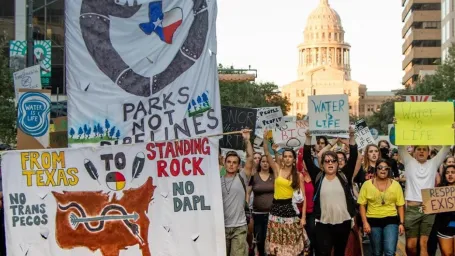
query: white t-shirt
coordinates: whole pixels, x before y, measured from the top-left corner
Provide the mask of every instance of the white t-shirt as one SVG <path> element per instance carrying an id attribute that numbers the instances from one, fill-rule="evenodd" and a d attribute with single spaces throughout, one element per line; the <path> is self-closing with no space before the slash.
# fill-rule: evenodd
<path id="1" fill-rule="evenodd" d="M 444 146 L 435 157 L 421 164 L 414 158 L 409 154 L 404 146 L 398 146 L 398 152 L 402 160 L 405 167 L 405 171 L 404 174 L 406 179 L 405 194 L 405 201 L 411 201 L 422 202 L 421 189 L 435 188 L 435 182 L 437 171 L 447 155 L 450 149 L 450 146 Z"/>

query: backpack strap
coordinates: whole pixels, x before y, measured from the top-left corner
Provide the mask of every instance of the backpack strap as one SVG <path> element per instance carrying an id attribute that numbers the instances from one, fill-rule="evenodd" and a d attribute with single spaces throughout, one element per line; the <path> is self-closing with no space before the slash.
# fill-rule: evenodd
<path id="1" fill-rule="evenodd" d="M 239 178 L 242 184 L 245 194 L 246 194 L 246 186 L 245 181 L 239 172 Z"/>

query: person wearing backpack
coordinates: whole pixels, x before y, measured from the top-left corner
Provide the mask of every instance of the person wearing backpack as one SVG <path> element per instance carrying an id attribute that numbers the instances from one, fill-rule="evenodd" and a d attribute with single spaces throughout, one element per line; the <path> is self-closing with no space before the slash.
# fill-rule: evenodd
<path id="1" fill-rule="evenodd" d="M 353 220 L 356 214 L 356 204 L 351 191 L 352 183 L 352 179 L 358 155 L 358 149 L 355 140 L 355 131 L 351 126 L 349 129 L 349 146 L 350 156 L 346 165 L 340 170 L 339 170 L 337 153 L 330 151 L 325 152 L 322 156 L 320 165 L 323 169 L 317 168 L 311 158 L 311 136 L 310 131 L 306 131 L 306 140 L 304 150 L 303 158 L 313 182 L 315 188 L 315 194 L 313 198 L 314 204 L 314 213 L 316 221 L 315 229 L 316 239 L 315 251 L 317 256 L 330 256 L 333 248 L 334 256 L 344 256 L 347 243 L 351 229 Z"/>
<path id="2" fill-rule="evenodd" d="M 224 212 L 225 232 L 226 246 L 227 256 L 247 256 L 247 233 L 248 229 L 247 224 L 247 219 L 246 215 L 249 214 L 249 208 L 246 202 L 246 186 L 248 183 L 251 176 L 253 165 L 253 148 L 250 141 L 250 130 L 244 129 L 242 131 L 242 135 L 246 148 L 246 161 L 244 169 L 240 171 L 240 164 L 241 160 L 238 154 L 234 151 L 227 152 L 224 162 L 224 166 L 226 170 L 225 175 L 220 177 L 222 190 L 223 208 Z"/>

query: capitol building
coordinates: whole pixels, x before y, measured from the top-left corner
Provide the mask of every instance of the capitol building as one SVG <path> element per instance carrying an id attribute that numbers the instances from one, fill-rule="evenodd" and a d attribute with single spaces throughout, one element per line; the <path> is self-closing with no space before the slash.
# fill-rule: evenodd
<path id="1" fill-rule="evenodd" d="M 298 57 L 297 80 L 289 84 L 285 85 L 281 88 L 282 95 L 288 98 L 292 104 L 288 115 L 294 116 L 301 115 L 306 115 L 308 111 L 308 96 L 318 95 L 341 94 L 347 94 L 349 99 L 349 104 L 350 114 L 356 116 L 365 116 L 372 115 L 374 111 L 378 111 L 383 101 L 394 96 L 393 92 L 367 92 L 367 86 L 351 79 L 351 62 L 350 55 L 351 47 L 349 43 L 345 41 L 345 34 L 339 14 L 331 7 L 328 0 L 320 0 L 319 6 L 313 10 L 307 20 L 306 26 L 303 36 L 304 40 L 298 47 Z"/>

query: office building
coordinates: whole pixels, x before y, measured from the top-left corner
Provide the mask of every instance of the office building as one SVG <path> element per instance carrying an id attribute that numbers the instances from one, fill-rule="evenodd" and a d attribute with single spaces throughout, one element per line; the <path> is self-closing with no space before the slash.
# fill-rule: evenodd
<path id="1" fill-rule="evenodd" d="M 417 82 L 422 71 L 434 71 L 441 62 L 441 0 L 402 0 L 402 5 L 403 9 L 402 16 L 403 27 L 402 32 L 402 37 L 404 41 L 402 46 L 402 50 L 404 57 L 402 64 L 402 68 L 404 71 L 402 82 L 406 87 L 413 86 Z"/>

